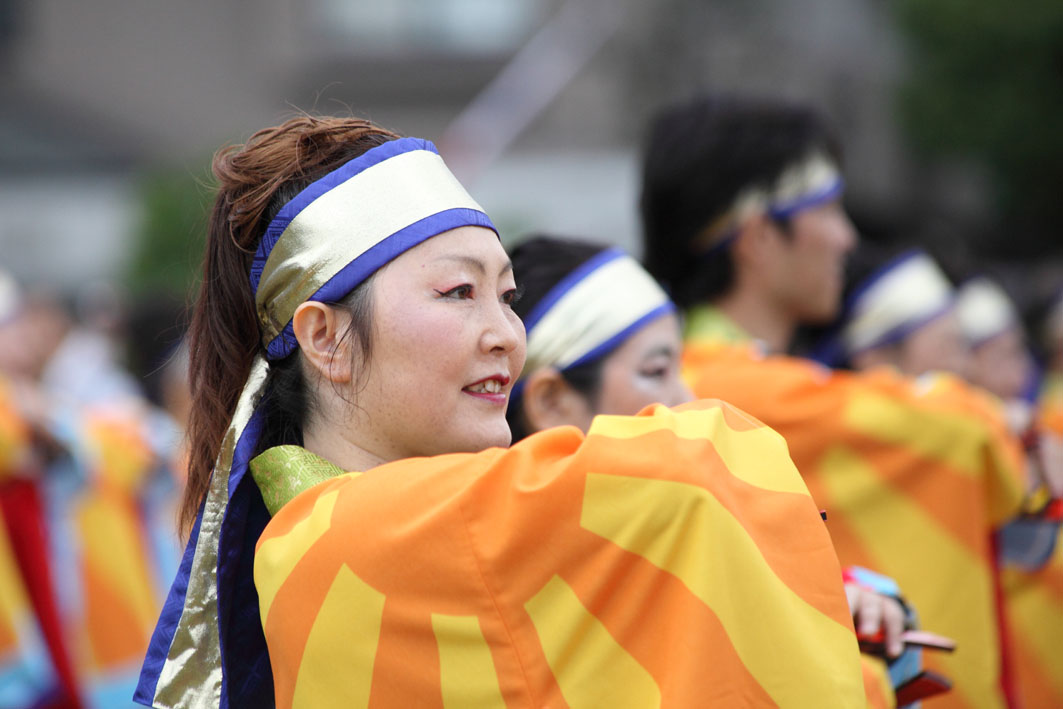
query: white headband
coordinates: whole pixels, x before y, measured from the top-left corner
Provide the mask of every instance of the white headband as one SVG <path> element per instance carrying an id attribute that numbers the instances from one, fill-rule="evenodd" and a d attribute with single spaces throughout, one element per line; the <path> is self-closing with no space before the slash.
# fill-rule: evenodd
<path id="1" fill-rule="evenodd" d="M 404 137 L 378 146 L 310 185 L 281 209 L 262 237 L 250 272 L 264 345 L 271 360 L 288 355 L 296 346 L 290 322 L 296 308 L 306 300 L 338 301 L 387 262 L 426 239 L 453 228 L 472 225 L 495 229 L 488 217 L 452 175 L 430 141 Z"/>
<path id="2" fill-rule="evenodd" d="M 964 335 L 970 345 L 976 346 L 1005 332 L 1019 324 L 1018 315 L 1010 299 L 1001 287 L 986 277 L 978 277 L 968 281 L 958 290 L 956 298 L 956 311 Z"/>
<path id="3" fill-rule="evenodd" d="M 951 284 L 936 263 L 925 252 L 913 251 L 905 254 L 889 263 L 870 278 L 850 297 L 845 324 L 841 331 L 841 341 L 846 353 L 851 355 L 864 350 L 897 342 L 943 313 L 953 305 L 954 293 Z"/>
<path id="4" fill-rule="evenodd" d="M 553 367 L 562 370 L 590 361 L 607 354 L 647 323 L 664 313 L 674 311 L 675 307 L 660 286 L 634 259 L 617 249 L 610 249 L 600 253 L 580 266 L 551 289 L 529 314 L 525 321 L 527 332 L 527 357 L 524 374 L 546 367 Z"/>
<path id="5" fill-rule="evenodd" d="M 695 250 L 706 254 L 715 251 L 731 241 L 738 231 L 743 221 L 754 215 L 763 213 L 777 219 L 786 219 L 800 211 L 829 201 L 841 194 L 844 184 L 838 169 L 834 162 L 820 152 L 814 152 L 806 158 L 785 169 L 771 187 L 753 186 L 739 192 L 728 209 L 701 231 L 695 242 Z"/>

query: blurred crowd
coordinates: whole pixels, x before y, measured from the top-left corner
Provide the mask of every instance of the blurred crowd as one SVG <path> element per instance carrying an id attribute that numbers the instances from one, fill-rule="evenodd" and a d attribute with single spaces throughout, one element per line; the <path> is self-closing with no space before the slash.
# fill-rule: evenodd
<path id="1" fill-rule="evenodd" d="M 0 707 L 127 707 L 153 627 L 183 548 L 176 520 L 185 468 L 183 434 L 189 408 L 188 355 L 182 344 L 183 303 L 161 295 L 128 298 L 111 286 L 95 285 L 75 295 L 42 292 L 0 273 Z M 703 339 L 760 341 L 766 354 L 796 353 L 832 369 L 887 371 L 918 389 L 935 391 L 961 386 L 1006 425 L 1006 434 L 1024 455 L 1021 507 L 1003 516 L 996 539 L 1000 598 L 1016 648 L 1010 671 L 1021 676 L 1032 663 L 1050 668 L 1048 683 L 1063 684 L 1063 656 L 1049 640 L 1023 641 L 1063 617 L 1063 551 L 1057 543 L 1063 508 L 1063 287 L 1035 321 L 1019 310 L 1001 285 L 982 273 L 954 283 L 930 254 L 917 248 L 887 251 L 851 244 L 839 249 L 848 260 L 842 307 L 834 321 L 797 333 L 794 345 L 756 332 L 756 323 L 739 323 L 722 296 L 716 311 L 688 309 L 688 324 Z M 734 235 L 719 232 L 706 251 L 733 247 Z"/>
<path id="2" fill-rule="evenodd" d="M 109 285 L 97 284 L 73 296 L 24 288 L 5 274 L 0 277 L 0 518 L 0 707 L 128 707 L 148 640 L 181 553 L 176 514 L 184 469 L 182 439 L 189 402 L 187 356 L 181 347 L 180 304 L 161 296 L 130 303 Z"/>

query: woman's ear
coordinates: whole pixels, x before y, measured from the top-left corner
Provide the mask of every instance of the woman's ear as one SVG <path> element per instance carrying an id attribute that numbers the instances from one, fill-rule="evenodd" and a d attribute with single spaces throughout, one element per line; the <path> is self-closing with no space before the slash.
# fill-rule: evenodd
<path id="1" fill-rule="evenodd" d="M 323 379 L 335 383 L 349 383 L 352 378 L 353 367 L 350 337 L 346 336 L 348 332 L 351 318 L 346 311 L 313 301 L 308 301 L 298 306 L 293 317 L 293 330 L 300 347 L 302 354 L 312 369 Z"/>
<path id="2" fill-rule="evenodd" d="M 563 425 L 574 425 L 586 432 L 589 428 L 594 412 L 590 402 L 581 394 L 571 387 L 558 370 L 551 368 L 545 368 L 536 371 L 526 377 L 522 397 L 523 413 L 529 428 L 532 432 Z"/>

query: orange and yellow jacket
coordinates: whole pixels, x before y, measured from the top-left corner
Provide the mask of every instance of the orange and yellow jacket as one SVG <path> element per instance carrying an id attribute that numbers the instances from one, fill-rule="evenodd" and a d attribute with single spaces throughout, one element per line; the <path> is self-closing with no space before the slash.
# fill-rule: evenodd
<path id="1" fill-rule="evenodd" d="M 1014 652 L 1014 665 L 1024 706 L 1032 709 L 1063 706 L 1063 654 L 1060 650 L 1060 640 L 1063 636 L 1063 545 L 1057 540 L 1054 554 L 1044 566 L 1034 571 L 1008 567 L 1001 570 Z M 1037 424 L 1043 430 L 1053 435 L 1063 436 L 1063 374 L 1055 373 L 1048 376 L 1039 398 Z"/>
<path id="2" fill-rule="evenodd" d="M 402 460 L 361 473 L 345 473 L 298 447 L 273 448 L 251 462 L 252 474 L 273 517 L 257 544 L 254 575 L 273 672 L 277 707 L 544 707 L 753 706 L 848 707 L 865 705 L 860 662 L 836 554 L 814 503 L 777 433 L 725 403 L 702 401 L 671 409 L 657 406 L 632 417 L 598 416 L 586 436 L 569 426 L 536 434 L 507 449 Z"/>
<path id="3" fill-rule="evenodd" d="M 924 652 L 924 665 L 953 679 L 953 691 L 933 700 L 936 707 L 1003 707 L 1006 700 L 1001 686 L 1003 650 L 997 607 L 998 587 L 992 538 L 992 530 L 1019 510 L 1023 491 L 1023 457 L 1021 447 L 990 402 L 951 377 L 905 378 L 885 369 L 861 374 L 833 371 L 796 357 L 762 357 L 751 344 L 729 342 L 694 332 L 688 340 L 683 362 L 685 376 L 697 396 L 719 397 L 751 413 L 781 434 L 816 503 L 827 510 L 827 524 L 841 564 L 870 567 L 896 580 L 919 615 L 922 628 L 954 638 L 959 646 L 953 655 Z"/>

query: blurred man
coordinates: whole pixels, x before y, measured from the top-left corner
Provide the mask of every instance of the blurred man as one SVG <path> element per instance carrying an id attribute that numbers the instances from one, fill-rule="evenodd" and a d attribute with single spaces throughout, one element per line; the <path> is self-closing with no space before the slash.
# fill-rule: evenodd
<path id="1" fill-rule="evenodd" d="M 968 391 L 955 380 L 916 382 L 884 367 L 866 375 L 838 372 L 798 359 L 764 354 L 785 351 L 798 325 L 830 322 L 838 312 L 846 255 L 854 248 L 857 236 L 840 202 L 843 187 L 837 144 L 819 116 L 808 108 L 769 101 L 709 97 L 666 108 L 651 123 L 645 152 L 641 204 L 647 265 L 688 313 L 685 366 L 696 395 L 729 400 L 783 434 L 815 500 L 828 511 L 828 524 L 842 563 L 868 566 L 895 578 L 921 615 L 922 626 L 957 639 L 955 655 L 928 654 L 924 662 L 955 680 L 955 688 L 934 703 L 941 707 L 1000 707 L 1008 704 L 991 530 L 1017 510 L 1021 497 L 1021 450 L 999 417 L 972 401 Z"/>

